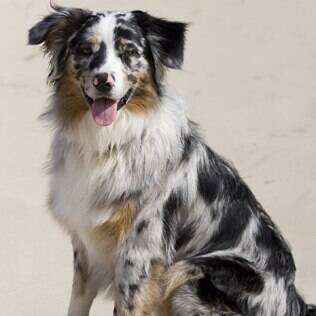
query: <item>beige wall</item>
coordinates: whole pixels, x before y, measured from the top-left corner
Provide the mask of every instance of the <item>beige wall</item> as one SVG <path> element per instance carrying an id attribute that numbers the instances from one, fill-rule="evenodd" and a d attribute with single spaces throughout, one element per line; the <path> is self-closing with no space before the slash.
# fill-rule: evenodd
<path id="1" fill-rule="evenodd" d="M 190 116 L 202 126 L 209 144 L 234 162 L 259 199 L 278 224 L 293 247 L 298 269 L 297 284 L 308 301 L 316 301 L 316 158 L 316 0 L 220 0 L 170 1 L 120 0 L 64 1 L 59 4 L 81 6 L 98 9 L 142 9 L 164 17 L 191 22 L 186 53 L 186 60 L 183 71 L 171 73 L 171 80 L 185 98 Z M 40 56 L 36 48 L 26 47 L 26 30 L 48 10 L 47 0 L 1 0 L 0 33 L 1 37 L 0 80 L 0 142 L 1 146 L 0 163 L 0 272 L 0 314 L 14 316 L 48 316 L 65 315 L 71 281 L 71 249 L 66 236 L 56 225 L 45 210 L 46 179 L 41 169 L 49 143 L 49 130 L 41 125 L 36 119 L 42 110 L 47 98 L 47 91 L 45 87 L 46 63 Z M 104 303 L 99 300 L 93 311 L 93 315 L 104 315 Z"/>

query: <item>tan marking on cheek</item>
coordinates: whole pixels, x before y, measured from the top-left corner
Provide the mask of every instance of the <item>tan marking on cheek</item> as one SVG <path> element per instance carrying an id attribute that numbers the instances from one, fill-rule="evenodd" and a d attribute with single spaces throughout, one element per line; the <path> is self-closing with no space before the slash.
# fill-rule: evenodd
<path id="1" fill-rule="evenodd" d="M 127 77 L 128 81 L 132 83 L 132 84 L 136 84 L 138 80 L 137 76 L 132 74 L 129 74 Z"/>
<path id="2" fill-rule="evenodd" d="M 68 66 L 67 66 L 61 79 L 60 80 L 59 85 L 57 89 L 57 100 L 56 104 L 57 110 L 57 118 L 60 122 L 62 126 L 72 127 L 80 121 L 80 120 L 88 110 L 88 106 L 81 93 L 79 84 L 75 78 L 74 74 L 70 70 Z"/>
<path id="3" fill-rule="evenodd" d="M 94 52 L 95 52 L 99 51 L 100 47 L 100 39 L 96 36 L 92 36 L 90 37 L 86 40 L 91 46 Z"/>
<path id="4" fill-rule="evenodd" d="M 154 84 L 149 74 L 137 77 L 130 75 L 131 83 L 133 79 L 136 81 L 138 86 L 133 96 L 126 106 L 127 110 L 133 113 L 140 114 L 146 114 L 155 107 L 158 101 L 158 97 L 154 87 Z"/>
<path id="5" fill-rule="evenodd" d="M 92 36 L 88 38 L 87 37 L 87 42 L 91 44 L 92 45 L 97 45 L 99 44 L 99 40 L 96 36 Z"/>

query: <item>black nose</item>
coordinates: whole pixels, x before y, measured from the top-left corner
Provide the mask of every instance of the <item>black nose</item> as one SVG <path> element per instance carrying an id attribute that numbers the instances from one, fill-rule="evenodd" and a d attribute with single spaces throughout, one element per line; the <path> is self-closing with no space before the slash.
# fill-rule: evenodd
<path id="1" fill-rule="evenodd" d="M 104 72 L 105 73 L 99 73 L 94 76 L 92 82 L 96 89 L 102 92 L 108 92 L 113 88 L 114 84 L 114 76 L 108 73 Z"/>

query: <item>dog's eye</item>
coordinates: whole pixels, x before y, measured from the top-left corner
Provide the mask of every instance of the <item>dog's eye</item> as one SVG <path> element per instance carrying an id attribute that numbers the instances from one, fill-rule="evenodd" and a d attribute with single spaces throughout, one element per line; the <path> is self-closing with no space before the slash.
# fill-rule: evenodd
<path id="1" fill-rule="evenodd" d="M 123 53 L 123 55 L 125 58 L 134 57 L 139 57 L 139 54 L 136 48 L 127 48 L 129 49 L 125 49 Z"/>
<path id="2" fill-rule="evenodd" d="M 90 56 L 92 53 L 93 52 L 91 47 L 87 46 L 84 46 L 80 48 L 80 54 L 84 56 Z"/>

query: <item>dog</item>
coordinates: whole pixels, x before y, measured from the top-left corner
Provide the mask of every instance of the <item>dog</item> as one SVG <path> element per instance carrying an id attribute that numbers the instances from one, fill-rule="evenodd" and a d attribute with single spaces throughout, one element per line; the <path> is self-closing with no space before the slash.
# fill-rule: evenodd
<path id="1" fill-rule="evenodd" d="M 87 316 L 96 295 L 104 290 L 115 302 L 114 314 L 120 316 L 162 315 L 183 316 L 238 316 L 295 316 L 316 315 L 316 307 L 305 303 L 294 286 L 295 264 L 289 247 L 277 228 L 233 166 L 207 146 L 200 135 L 196 125 L 186 117 L 181 99 L 172 91 L 166 80 L 167 68 L 180 69 L 183 61 L 187 24 L 154 17 L 142 11 L 99 13 L 77 8 L 64 8 L 53 4 L 53 12 L 29 30 L 29 45 L 42 45 L 50 61 L 50 73 L 48 78 L 52 91 L 49 108 L 41 117 L 53 123 L 54 133 L 50 151 L 50 189 L 48 206 L 54 216 L 70 235 L 74 251 L 74 279 L 68 316 Z"/>

